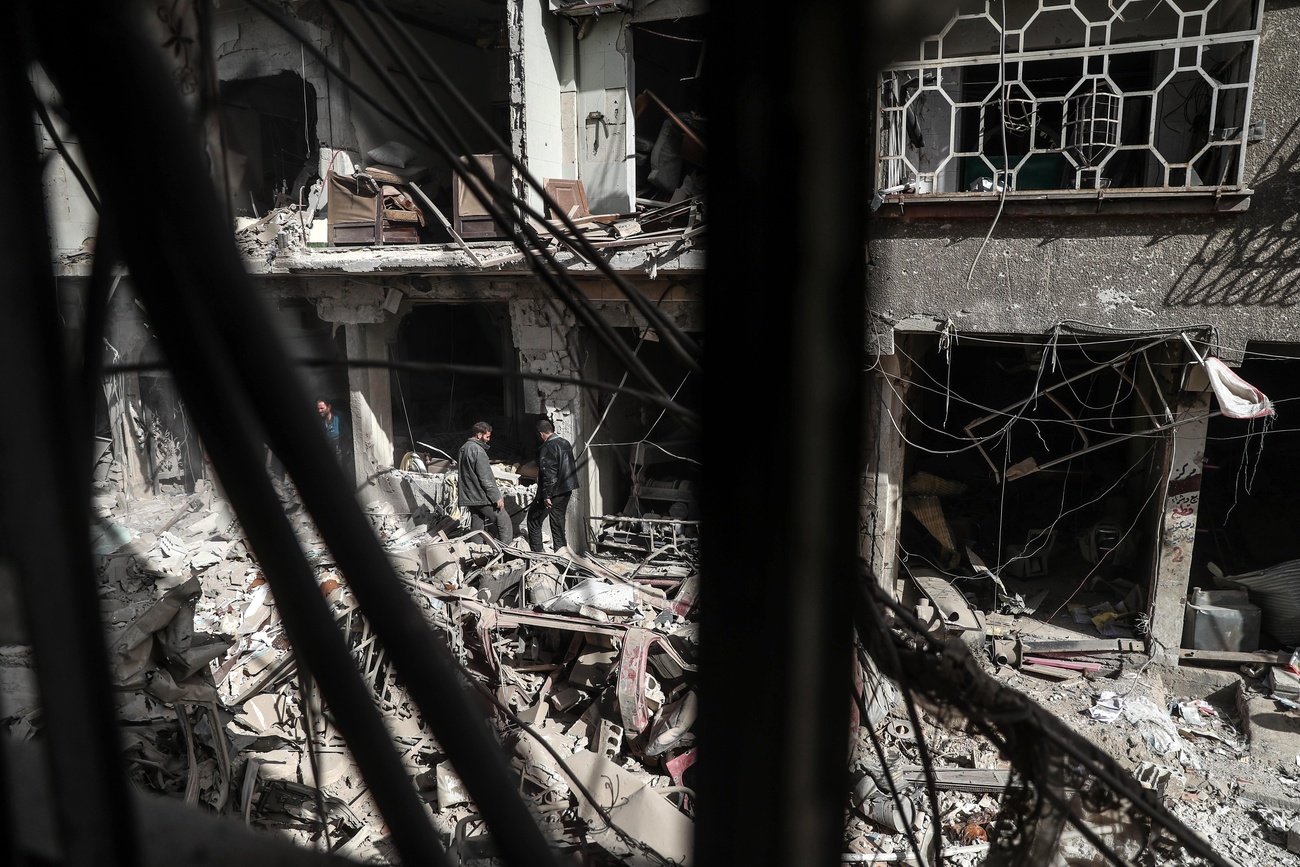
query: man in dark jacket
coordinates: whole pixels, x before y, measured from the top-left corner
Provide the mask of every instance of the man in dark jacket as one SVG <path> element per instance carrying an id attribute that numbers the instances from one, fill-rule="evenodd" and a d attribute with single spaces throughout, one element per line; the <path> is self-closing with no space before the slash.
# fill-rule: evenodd
<path id="1" fill-rule="evenodd" d="M 540 442 L 538 461 L 538 488 L 536 496 L 529 508 L 527 526 L 530 549 L 535 552 L 543 552 L 542 524 L 548 514 L 553 545 L 556 551 L 567 547 L 565 523 L 568 502 L 572 491 L 578 488 L 576 464 L 571 444 L 565 439 L 555 433 L 551 422 L 545 419 L 538 422 L 538 435 Z"/>
<path id="2" fill-rule="evenodd" d="M 493 428 L 486 422 L 478 422 L 471 428 L 471 436 L 460 448 L 457 461 L 458 479 L 457 503 L 471 513 L 471 529 L 479 530 L 490 524 L 494 524 L 497 537 L 504 545 L 512 545 L 514 533 L 513 524 L 504 504 L 504 498 L 495 480 L 487 454 Z"/>

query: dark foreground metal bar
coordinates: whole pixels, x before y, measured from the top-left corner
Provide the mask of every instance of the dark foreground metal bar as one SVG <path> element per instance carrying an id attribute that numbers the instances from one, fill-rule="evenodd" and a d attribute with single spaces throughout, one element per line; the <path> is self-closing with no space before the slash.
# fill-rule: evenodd
<path id="1" fill-rule="evenodd" d="M 863 364 L 865 211 L 865 4 L 811 0 L 784 14 L 712 15 L 709 36 L 710 232 L 705 319 L 710 323 L 705 377 L 711 406 L 742 407 L 731 425 L 712 415 L 706 422 L 701 654 L 701 696 L 697 863 L 828 867 L 839 864 L 847 787 L 852 589 L 856 573 Z M 784 202 L 778 215 L 763 201 L 778 178 Z"/>
<path id="2" fill-rule="evenodd" d="M 17 583 L 23 598 L 27 630 L 34 649 L 46 737 L 60 746 L 48 754 L 63 863 L 70 865 L 133 865 L 136 851 L 135 825 L 115 722 L 115 707 L 109 687 L 109 667 L 88 536 L 90 520 L 85 455 L 89 454 L 89 430 L 72 402 L 77 383 L 70 372 L 49 263 L 49 249 L 27 74 L 26 18 L 19 3 L 0 38 L 0 147 L 12 163 L 5 205 L 0 210 L 0 235 L 5 245 L 0 260 L 0 368 L 4 369 L 9 420 L 0 427 L 0 567 L 0 580 Z"/>
<path id="3" fill-rule="evenodd" d="M 483 710 L 473 704 L 450 659 L 395 575 L 328 446 L 305 388 L 289 364 L 265 304 L 244 271 L 182 108 L 155 50 L 132 17 L 131 5 L 117 0 L 93 18 L 45 12 L 42 51 L 72 112 L 108 214 L 121 226 L 152 225 L 155 235 L 123 232 L 123 251 L 210 455 L 276 595 L 292 643 L 311 670 L 380 803 L 405 864 L 424 863 L 440 851 L 435 834 L 397 758 L 374 704 L 352 665 L 261 465 L 261 444 L 268 441 L 291 473 L 311 514 L 422 713 L 448 754 L 510 863 L 529 866 L 554 863 L 554 856 L 518 793 L 499 746 L 487 727 Z M 155 220 L 137 189 L 139 179 L 161 174 L 188 193 L 192 204 L 184 220 Z M 130 142 L 115 134 L 120 127 L 134 130 Z M 77 77 L 84 68 L 101 70 L 95 77 Z"/>

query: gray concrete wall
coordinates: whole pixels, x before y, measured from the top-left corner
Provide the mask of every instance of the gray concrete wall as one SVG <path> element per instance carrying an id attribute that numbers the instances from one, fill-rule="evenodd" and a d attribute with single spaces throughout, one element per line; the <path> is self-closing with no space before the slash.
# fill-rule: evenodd
<path id="1" fill-rule="evenodd" d="M 1001 217 L 971 274 L 971 268 L 989 230 L 991 219 L 874 218 L 870 223 L 869 304 L 875 325 L 906 330 L 938 330 L 949 319 L 958 331 L 1044 333 L 1063 320 L 1077 320 L 1109 328 L 1152 329 L 1210 324 L 1218 328 L 1219 354 L 1231 363 L 1251 340 L 1294 341 L 1300 332 L 1300 215 L 1300 54 L 1300 2 L 1267 2 L 1250 120 L 1267 124 L 1264 140 L 1247 147 L 1245 182 L 1255 190 L 1246 213 L 1214 216 L 1122 216 Z"/>

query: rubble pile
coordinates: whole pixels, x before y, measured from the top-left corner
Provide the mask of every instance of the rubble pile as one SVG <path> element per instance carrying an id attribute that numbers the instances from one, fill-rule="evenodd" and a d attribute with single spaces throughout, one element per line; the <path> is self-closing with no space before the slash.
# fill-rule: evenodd
<path id="1" fill-rule="evenodd" d="M 693 725 L 697 713 L 695 592 L 699 579 L 693 568 L 662 587 L 664 567 L 651 568 L 645 581 L 637 558 L 542 554 L 502 546 L 483 532 L 465 532 L 454 504 L 455 473 L 393 472 L 385 480 L 424 509 L 376 503 L 368 512 L 399 576 L 467 674 L 497 700 L 492 720 L 528 799 L 558 847 L 600 851 L 623 863 L 691 862 Z M 313 684 L 300 676 L 268 583 L 246 545 L 232 509 L 213 484 L 201 480 L 195 494 L 169 493 L 141 502 L 106 493 L 96 499 L 98 517 L 92 535 L 101 575 L 100 599 L 109 636 L 127 762 L 133 783 L 362 861 L 386 862 L 391 855 L 377 808 Z M 465 860 L 491 852 L 491 844 L 454 767 L 414 706 L 289 481 L 277 487 L 324 595 L 444 841 Z M 39 727 L 39 708 L 27 653 L 5 654 L 6 726 L 11 736 L 30 738 Z M 530 490 L 504 480 L 508 495 L 526 506 Z M 671 568 L 680 573 L 694 554 L 678 550 Z"/>
<path id="2" fill-rule="evenodd" d="M 973 639 L 959 626 L 942 630 L 975 648 L 982 666 L 997 679 L 1027 695 L 1128 769 L 1139 786 L 1235 864 L 1300 865 L 1300 715 L 1275 691 L 1268 671 L 1215 671 L 1158 667 L 1140 650 L 1056 651 L 1052 666 L 1024 664 L 1005 638 L 996 638 L 997 624 L 989 623 L 990 636 Z M 921 753 L 922 742 L 932 762 L 940 818 L 938 832 L 946 864 L 982 864 L 997 839 L 997 823 L 1009 789 L 1025 785 L 989 740 L 963 731 L 948 710 L 920 704 L 921 731 L 914 727 L 892 684 L 878 676 L 864 655 L 859 667 L 866 712 L 851 751 L 852 784 L 845 833 L 845 863 L 897 862 L 913 856 L 908 830 L 925 851 L 933 842 L 935 830 Z M 1202 863 L 1182 851 L 1148 849 L 1151 844 L 1124 811 L 1092 809 L 1083 794 L 1066 789 L 1065 795 L 1096 834 L 1132 864 L 1155 854 L 1157 864 Z M 1064 830 L 1055 864 L 1103 864 L 1107 860 L 1075 830 Z"/>

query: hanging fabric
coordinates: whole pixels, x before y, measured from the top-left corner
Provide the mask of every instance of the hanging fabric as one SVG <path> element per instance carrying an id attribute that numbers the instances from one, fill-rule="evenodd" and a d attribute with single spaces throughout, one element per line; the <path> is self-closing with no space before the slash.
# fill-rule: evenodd
<path id="1" fill-rule="evenodd" d="M 1238 419 L 1250 419 L 1273 415 L 1275 410 L 1271 402 L 1260 390 L 1244 380 L 1218 358 L 1211 356 L 1205 356 L 1203 363 L 1223 415 Z"/>

